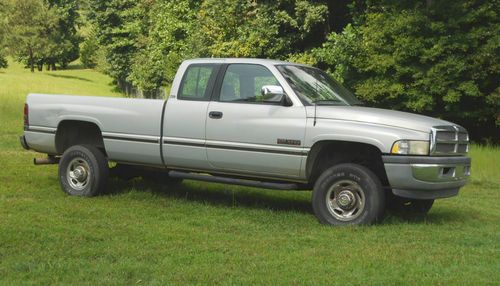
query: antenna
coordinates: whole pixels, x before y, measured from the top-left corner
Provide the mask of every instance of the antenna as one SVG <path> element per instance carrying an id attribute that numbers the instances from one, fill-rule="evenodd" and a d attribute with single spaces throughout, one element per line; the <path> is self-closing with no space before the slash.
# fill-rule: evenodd
<path id="1" fill-rule="evenodd" d="M 315 126 L 317 121 L 317 100 L 315 100 L 314 103 L 314 115 L 313 126 Z M 316 79 L 315 84 L 315 90 L 317 97 L 318 95 L 318 84 Z"/>
<path id="2" fill-rule="evenodd" d="M 313 126 L 317 125 L 316 124 L 317 118 L 316 116 L 317 112 L 316 114 L 317 110 L 317 104 L 318 103 L 314 102 L 314 117 Z"/>

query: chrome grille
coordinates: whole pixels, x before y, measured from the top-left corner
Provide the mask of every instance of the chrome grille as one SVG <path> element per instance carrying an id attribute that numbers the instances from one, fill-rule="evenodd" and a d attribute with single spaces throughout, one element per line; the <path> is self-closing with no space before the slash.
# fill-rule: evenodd
<path id="1" fill-rule="evenodd" d="M 467 143 L 469 139 L 468 136 L 467 132 L 460 133 L 459 131 L 458 136 L 458 140 L 467 141 Z"/>
<path id="2" fill-rule="evenodd" d="M 467 154 L 469 146 L 469 137 L 467 131 L 463 127 L 455 125 L 448 125 L 446 126 L 436 126 L 431 129 L 431 155 L 453 156 L 459 155 L 463 155 Z"/>

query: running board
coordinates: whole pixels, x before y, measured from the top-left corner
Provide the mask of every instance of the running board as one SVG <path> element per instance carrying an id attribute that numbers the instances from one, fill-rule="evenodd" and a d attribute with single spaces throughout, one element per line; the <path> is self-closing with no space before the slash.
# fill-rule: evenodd
<path id="1" fill-rule="evenodd" d="M 229 184 L 246 186 L 260 188 L 280 190 L 296 190 L 300 189 L 300 185 L 293 183 L 280 183 L 268 182 L 256 181 L 244 179 L 239 179 L 217 176 L 202 174 L 198 174 L 185 172 L 175 171 L 169 171 L 168 173 L 169 177 L 202 181 Z"/>

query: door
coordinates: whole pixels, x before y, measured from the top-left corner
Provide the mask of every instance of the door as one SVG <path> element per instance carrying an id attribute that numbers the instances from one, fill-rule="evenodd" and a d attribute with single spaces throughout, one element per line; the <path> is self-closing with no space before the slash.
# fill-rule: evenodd
<path id="1" fill-rule="evenodd" d="M 162 138 L 163 145 L 162 152 L 166 167 L 177 167 L 191 169 L 198 169 L 205 170 L 211 168 L 207 160 L 205 145 L 205 129 L 207 109 L 219 68 L 221 64 L 192 64 L 187 67 L 178 89 L 177 94 L 172 94 L 168 100 L 164 113 L 163 137 Z"/>
<path id="2" fill-rule="evenodd" d="M 262 86 L 279 86 L 279 82 L 268 68 L 255 64 L 229 64 L 222 78 L 215 90 L 214 100 L 209 103 L 206 126 L 206 135 L 207 157 L 213 168 L 220 170 L 236 171 L 243 173 L 263 175 L 267 177 L 299 177 L 299 172 L 302 160 L 306 158 L 303 148 L 303 144 L 305 132 L 306 115 L 304 106 L 283 106 L 282 101 L 276 102 L 264 101 L 261 92 Z"/>

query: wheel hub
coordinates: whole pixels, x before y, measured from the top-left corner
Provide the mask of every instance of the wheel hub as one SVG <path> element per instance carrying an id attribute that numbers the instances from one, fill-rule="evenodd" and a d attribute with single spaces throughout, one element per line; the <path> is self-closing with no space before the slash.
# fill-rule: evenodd
<path id="1" fill-rule="evenodd" d="M 72 160 L 68 165 L 66 173 L 68 183 L 74 190 L 80 191 L 84 189 L 90 182 L 91 175 L 89 165 L 85 159 L 78 157 Z"/>
<path id="2" fill-rule="evenodd" d="M 352 221 L 361 215 L 365 206 L 365 198 L 364 191 L 358 183 L 352 180 L 344 179 L 333 184 L 327 192 L 326 195 L 326 203 L 328 210 L 333 217 L 341 221 Z"/>
<path id="3" fill-rule="evenodd" d="M 349 190 L 344 190 L 340 192 L 337 199 L 339 207 L 345 210 L 352 208 L 356 201 L 356 199 L 353 193 Z"/>
<path id="4" fill-rule="evenodd" d="M 77 166 L 73 172 L 76 180 L 78 180 L 80 182 L 84 182 L 87 177 L 87 172 L 83 166 Z"/>

